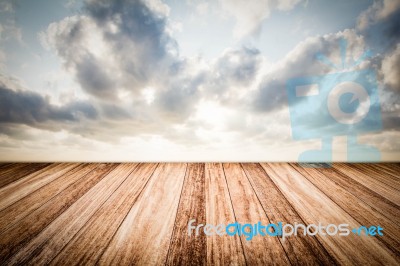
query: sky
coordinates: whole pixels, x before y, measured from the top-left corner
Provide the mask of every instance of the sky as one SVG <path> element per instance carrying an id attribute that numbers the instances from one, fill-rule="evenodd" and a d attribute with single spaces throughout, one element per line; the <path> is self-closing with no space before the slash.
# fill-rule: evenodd
<path id="1" fill-rule="evenodd" d="M 263 0 L 259 1 L 233 0 L 200 1 L 194 0 L 67 0 L 0 0 L 0 161 L 297 161 L 303 152 L 323 147 L 323 139 L 330 135 L 332 159 L 336 161 L 364 160 L 362 149 L 350 157 L 348 140 L 354 136 L 360 144 L 376 147 L 383 161 L 400 161 L 400 0 L 337 0 Z M 350 124 L 331 119 L 328 113 L 332 111 L 327 98 L 345 72 L 355 71 L 357 80 L 363 79 L 364 70 L 370 71 L 374 78 L 363 83 L 374 96 L 357 99 L 362 107 L 373 100 L 374 108 L 366 109 L 362 122 Z M 293 104 L 288 101 L 288 82 L 309 77 L 323 77 L 328 93 Z M 300 125 L 302 132 L 319 131 L 320 137 L 297 139 L 296 131 L 302 119 L 293 120 L 293 110 L 298 111 L 307 109 L 306 125 Z M 340 113 L 346 117 L 355 101 L 338 95 L 340 102 L 350 101 L 349 110 Z M 330 86 L 325 79 L 333 75 L 337 77 Z M 346 62 L 344 69 L 332 67 Z M 370 51 L 359 62 L 355 63 L 366 51 Z M 337 130 L 343 123 L 347 130 Z"/>

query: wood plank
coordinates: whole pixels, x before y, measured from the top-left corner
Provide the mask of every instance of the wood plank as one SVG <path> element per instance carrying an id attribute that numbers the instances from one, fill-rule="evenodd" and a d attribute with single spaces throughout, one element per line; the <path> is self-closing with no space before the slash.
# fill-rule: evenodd
<path id="1" fill-rule="evenodd" d="M 205 189 L 206 193 L 206 222 L 213 225 L 233 223 L 235 219 L 233 208 L 230 198 L 224 172 L 221 163 L 205 163 L 205 179 L 206 185 Z M 245 259 L 243 250 L 240 239 L 237 235 L 233 236 L 223 235 L 224 236 L 215 235 L 207 236 L 207 265 L 245 265 Z"/>
<path id="2" fill-rule="evenodd" d="M 400 179 L 397 177 L 393 176 L 385 171 L 382 171 L 382 169 L 378 169 L 373 166 L 375 164 L 360 163 L 356 163 L 351 165 L 351 167 L 356 169 L 369 176 L 377 181 L 389 186 L 396 190 L 399 194 L 400 192 Z"/>
<path id="3" fill-rule="evenodd" d="M 129 175 L 121 185 L 115 191 L 110 197 L 93 215 L 77 234 L 72 238 L 58 255 L 51 261 L 50 265 L 94 265 L 98 260 L 108 245 L 114 235 L 145 186 L 156 168 L 157 164 L 139 164 Z M 151 200 L 148 196 L 145 200 Z M 141 234 L 138 230 L 135 234 Z M 134 242 L 135 246 L 139 244 Z"/>
<path id="4" fill-rule="evenodd" d="M 23 164 L 22 167 L 18 167 L 18 166 L 7 171 L 1 171 L 0 178 L 0 188 L 6 186 L 11 183 L 18 180 L 23 177 L 30 174 L 34 173 L 47 166 L 51 164 L 48 163 L 33 163 L 29 164 Z"/>
<path id="5" fill-rule="evenodd" d="M 372 189 L 370 189 L 357 181 L 349 177 L 344 173 L 339 171 L 334 168 L 324 168 L 323 171 L 325 175 L 329 175 L 329 178 L 342 187 L 349 191 L 370 206 L 377 212 L 386 217 L 394 223 L 396 224 L 400 224 L 400 210 L 397 205 L 381 195 L 377 193 Z"/>
<path id="6" fill-rule="evenodd" d="M 92 170 L 98 166 L 95 164 L 77 164 L 77 166 L 72 169 L 64 175 L 59 177 L 55 180 L 47 184 L 23 198 L 11 205 L 4 209 L 0 211 L 0 228 L 4 231 L 34 210 L 38 208 L 46 202 L 85 175 Z"/>
<path id="7" fill-rule="evenodd" d="M 118 165 L 109 172 L 110 168 L 99 170 L 101 173 L 93 171 L 85 178 L 79 179 L 89 183 L 78 183 L 69 187 L 72 190 L 60 194 L 37 210 L 34 215 L 29 216 L 32 220 L 43 221 L 43 223 L 36 222 L 33 224 L 27 221 L 26 226 L 30 226 L 29 231 L 33 230 L 40 226 L 41 231 L 35 237 L 31 237 L 30 241 L 19 249 L 6 263 L 8 265 L 19 265 L 23 264 L 34 265 L 41 265 L 48 264 L 62 249 L 104 203 L 122 183 L 130 173 L 138 164 L 126 164 Z M 70 204 L 71 200 L 73 203 L 64 209 L 63 206 Z M 48 222 L 49 219 L 54 219 L 49 225 Z M 52 213 L 50 218 L 47 213 Z M 45 215 L 48 218 L 40 218 Z M 48 225 L 43 228 L 44 223 Z M 17 230 L 23 230 L 23 228 Z"/>
<path id="8" fill-rule="evenodd" d="M 386 166 L 394 171 L 397 171 L 398 174 L 400 171 L 400 163 L 398 162 L 387 162 L 385 163 L 379 163 L 379 165 L 383 165 Z"/>
<path id="9" fill-rule="evenodd" d="M 3 162 L 1 163 L 0 164 L 0 172 L 4 170 L 3 169 L 10 167 L 14 164 L 15 164 L 17 163 Z"/>
<path id="10" fill-rule="evenodd" d="M 293 167 L 317 187 L 329 197 L 344 210 L 345 210 L 355 219 L 361 224 L 365 226 L 379 225 L 384 228 L 384 236 L 377 236 L 378 239 L 395 253 L 400 253 L 400 226 L 392 222 L 384 216 L 377 212 L 363 201 L 362 201 L 345 188 L 334 182 L 330 177 L 329 172 L 324 169 L 308 168 L 304 168 L 296 164 L 290 164 Z"/>
<path id="11" fill-rule="evenodd" d="M 178 206 L 180 194 L 185 176 L 186 164 L 172 164 L 161 164 L 156 170 L 137 201 L 132 208 L 105 251 L 98 264 L 103 265 L 126 265 L 130 264 L 137 265 L 160 265 L 165 263 Z"/>
<path id="12" fill-rule="evenodd" d="M 375 179 L 375 176 L 368 175 L 357 169 L 352 167 L 348 164 L 339 163 L 332 166 L 337 170 L 350 177 L 358 182 L 363 185 L 379 194 L 394 203 L 398 206 L 400 206 L 400 195 L 399 191 L 390 186 L 382 183 Z"/>
<path id="13" fill-rule="evenodd" d="M 393 166 L 396 164 L 381 163 L 377 163 L 371 164 L 365 163 L 368 165 L 373 168 L 379 170 L 377 171 L 382 171 L 388 174 L 389 174 L 397 179 L 400 179 L 400 168 L 398 169 L 395 167 Z"/>
<path id="14" fill-rule="evenodd" d="M 195 219 L 197 224 L 205 224 L 206 220 L 205 201 L 205 181 L 204 164 L 188 164 L 185 178 L 180 198 L 171 240 L 166 262 L 167 265 L 205 265 L 207 261 L 207 255 L 206 238 L 204 234 L 200 234 L 199 236 L 189 236 L 187 228 L 189 220 Z"/>
<path id="15" fill-rule="evenodd" d="M 239 163 L 232 164 L 228 163 L 223 165 L 229 191 L 235 215 L 236 221 L 242 224 L 248 223 L 253 224 L 260 222 L 265 225 L 269 224 L 270 221 L 263 209 L 249 181 Z M 272 265 L 270 264 L 286 265 L 290 264 L 289 260 L 280 242 L 277 237 L 263 236 L 258 235 L 253 237 L 251 241 L 247 240 L 245 235 L 240 236 L 244 251 L 247 264 L 251 265 L 262 264 Z"/>
<path id="16" fill-rule="evenodd" d="M 242 166 L 246 173 L 271 223 L 277 224 L 281 222 L 284 224 L 296 224 L 294 223 L 306 224 L 290 204 L 263 169 L 260 164 L 252 163 L 243 163 Z M 283 239 L 279 238 L 280 241 L 286 252 L 291 264 L 296 265 L 331 265 L 337 263 L 327 252 L 315 237 L 311 236 L 306 236 L 300 234 L 296 237 Z"/>
<path id="17" fill-rule="evenodd" d="M 78 165 L 74 164 L 60 163 L 62 164 L 52 164 L 19 180 L 12 183 L 7 186 L 0 189 L 0 210 L 2 210 L 36 190 L 52 181 L 65 174 L 72 169 Z"/>
<path id="18" fill-rule="evenodd" d="M 22 165 L 22 163 L 1 163 L 0 166 L 0 177 L 1 175 L 1 174 L 15 167 L 17 167 L 17 165 Z M 26 162 L 25 165 L 27 164 Z"/>
<path id="19" fill-rule="evenodd" d="M 80 179 L 66 189 L 61 193 L 43 205 L 9 227 L 0 234 L 0 261 L 5 261 L 22 246 L 26 244 L 38 234 L 56 218 L 103 177 L 112 167 L 111 165 L 98 165 L 95 170 L 89 172 L 85 170 L 76 173 L 77 175 L 82 174 Z"/>
<path id="20" fill-rule="evenodd" d="M 8 175 L 10 172 L 15 171 L 15 172 L 31 164 L 32 163 L 13 163 L 4 168 L 0 170 L 0 178 L 4 178 L 3 177 Z"/>
<path id="21" fill-rule="evenodd" d="M 349 224 L 350 228 L 358 228 L 360 224 L 303 176 L 288 164 L 282 163 L 261 163 L 264 169 L 302 218 L 308 224 L 317 224 L 322 223 L 323 225 L 332 224 L 340 225 L 344 223 Z M 399 258 L 393 255 L 392 251 L 380 243 L 376 238 L 364 236 L 358 236 L 351 233 L 347 236 L 327 236 L 315 235 L 319 240 L 330 253 L 342 264 L 371 265 L 371 264 L 398 265 L 400 262 Z"/>
<path id="22" fill-rule="evenodd" d="M 135 180 L 147 176 L 138 172 L 143 164 L 86 164 L 58 163 L 47 166 L 10 183 L 0 189 L 0 265 L 87 264 L 236 264 L 271 263 L 303 265 L 328 264 L 373 264 L 400 265 L 400 207 L 382 195 L 383 189 L 399 191 L 397 170 L 400 165 L 386 164 L 345 164 L 354 173 L 362 173 L 357 180 L 334 168 L 304 168 L 296 164 L 222 164 L 218 163 L 196 164 L 161 164 L 147 182 Z M 330 236 L 305 237 L 301 235 L 285 238 L 257 236 L 246 242 L 245 237 L 213 236 L 188 236 L 187 229 L 188 221 L 194 218 L 199 223 L 217 224 L 238 221 L 242 223 L 274 223 L 278 222 L 311 224 L 348 223 L 352 228 L 362 225 L 381 225 L 384 229 L 384 236 L 371 237 L 351 235 L 334 237 Z M 16 169 L 29 169 L 33 164 L 16 164 L 0 165 L 0 175 L 5 172 L 18 174 Z M 381 193 L 376 193 L 373 184 L 380 184 Z M 363 178 L 368 175 L 369 187 L 363 184 Z M 280 248 L 283 258 L 273 252 L 276 248 Z M 264 243 L 267 239 L 279 243 Z M 60 174 L 66 166 L 71 169 Z"/>

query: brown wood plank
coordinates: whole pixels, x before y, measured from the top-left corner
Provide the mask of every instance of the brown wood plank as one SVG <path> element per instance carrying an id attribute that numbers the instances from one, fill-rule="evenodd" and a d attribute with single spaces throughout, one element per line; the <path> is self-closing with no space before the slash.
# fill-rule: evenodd
<path id="1" fill-rule="evenodd" d="M 390 186 L 387 185 L 377 180 L 375 176 L 371 176 L 355 168 L 348 164 L 339 163 L 332 166 L 337 170 L 350 177 L 358 182 L 363 185 L 379 194 L 394 203 L 398 206 L 400 206 L 400 195 L 399 191 Z"/>
<path id="2" fill-rule="evenodd" d="M 46 167 L 12 183 L 7 186 L 0 189 L 0 210 L 2 210 L 36 190 L 54 180 L 63 175 L 78 165 L 76 164 L 70 164 L 63 163 L 59 164 L 53 164 Z"/>
<path id="3" fill-rule="evenodd" d="M 1 163 L 0 164 L 0 172 L 4 170 L 3 169 L 10 167 L 14 164 L 16 163 L 11 163 L 3 162 Z"/>
<path id="4" fill-rule="evenodd" d="M 244 224 L 247 223 L 254 224 L 260 222 L 265 225 L 270 223 L 269 219 L 263 209 L 249 181 L 240 164 L 223 164 L 225 174 L 230 195 L 236 219 L 240 223 Z M 280 242 L 277 237 L 262 236 L 258 235 L 253 237 L 252 241 L 246 240 L 245 234 L 240 236 L 243 247 L 247 264 L 252 265 L 258 264 L 269 265 L 273 264 L 286 265 L 290 264 L 289 260 Z"/>
<path id="5" fill-rule="evenodd" d="M 341 208 L 303 176 L 288 164 L 282 163 L 261 163 L 264 169 L 302 218 L 308 224 L 340 224 L 344 223 L 349 224 L 351 229 L 361 226 L 354 218 Z M 370 265 L 372 264 L 397 265 L 400 263 L 400 259 L 393 254 L 393 252 L 379 242 L 376 238 L 370 237 L 361 237 L 351 233 L 347 236 L 327 236 L 315 235 L 319 240 L 330 253 L 342 264 Z"/>
<path id="6" fill-rule="evenodd" d="M 398 162 L 388 162 L 384 163 L 379 163 L 379 165 L 382 165 L 387 167 L 393 170 L 393 171 L 397 171 L 397 175 L 400 171 L 400 163 Z"/>
<path id="7" fill-rule="evenodd" d="M 135 204 L 132 208 L 110 243 L 99 261 L 99 265 L 126 265 L 130 264 L 137 265 L 159 265 L 164 264 L 167 255 L 179 201 L 180 194 L 185 176 L 186 164 L 174 164 L 161 164 L 156 170 Z"/>
<path id="8" fill-rule="evenodd" d="M 291 164 L 293 167 L 311 182 L 323 192 L 361 224 L 365 226 L 379 225 L 384 228 L 384 235 L 376 237 L 388 247 L 393 250 L 394 253 L 400 253 L 400 226 L 392 222 L 384 216 L 377 212 L 375 210 L 355 196 L 349 191 L 331 180 L 329 173 L 325 175 L 324 173 L 324 169 L 308 168 L 304 168 L 296 164 Z"/>
<path id="9" fill-rule="evenodd" d="M 129 175 L 121 185 L 114 192 L 110 197 L 97 211 L 83 227 L 68 243 L 58 255 L 51 261 L 50 265 L 94 265 L 107 247 L 110 241 L 128 213 L 132 206 L 136 201 L 139 195 L 145 186 L 156 168 L 157 164 L 139 164 Z M 151 200 L 148 196 L 145 200 Z M 135 234 L 141 234 L 138 230 Z M 134 242 L 135 246 L 139 244 Z"/>
<path id="10" fill-rule="evenodd" d="M 381 195 L 377 193 L 372 189 L 370 189 L 357 181 L 347 176 L 345 173 L 338 171 L 334 168 L 321 168 L 320 170 L 333 181 L 342 187 L 347 190 L 370 206 L 377 212 L 386 217 L 394 223 L 396 224 L 400 224 L 400 210 L 398 206 Z"/>
<path id="11" fill-rule="evenodd" d="M 371 164 L 365 163 L 365 164 L 370 166 L 378 171 L 382 171 L 388 174 L 389 174 L 397 179 L 400 179 L 400 168 L 398 169 L 396 168 L 394 163 L 390 164 L 386 163 L 375 163 Z"/>
<path id="12" fill-rule="evenodd" d="M 1 163 L 0 166 L 0 176 L 5 172 L 10 170 L 11 169 L 15 167 L 17 167 L 17 165 L 22 165 L 22 163 Z M 24 164 L 27 165 L 27 163 Z"/>
<path id="13" fill-rule="evenodd" d="M 30 164 L 22 164 L 20 168 L 19 165 L 18 165 L 10 171 L 1 171 L 0 178 L 0 188 L 6 186 L 11 183 L 18 180 L 23 177 L 36 172 L 37 171 L 44 168 L 49 165 L 51 164 L 47 163 L 32 163 Z"/>
<path id="14" fill-rule="evenodd" d="M 43 221 L 40 225 L 42 231 L 30 240 L 27 244 L 23 246 L 8 260 L 6 264 L 11 265 L 18 265 L 25 264 L 32 265 L 39 264 L 41 265 L 48 264 L 62 249 L 104 203 L 122 183 L 130 173 L 138 164 L 126 164 L 118 165 L 109 172 L 110 168 L 99 170 L 101 173 L 93 171 L 85 178 L 79 179 L 90 183 L 78 183 L 70 186 L 71 190 L 66 193 L 61 193 L 50 202 L 47 203 L 34 212 L 34 216 L 29 216 L 33 220 Z M 44 222 L 48 223 L 46 219 L 40 217 L 47 216 L 48 212 L 54 214 L 53 221 L 44 228 L 43 227 Z M 26 222 L 26 228 L 31 226 L 28 230 L 32 232 L 32 226 L 39 227 L 37 222 L 33 223 Z M 61 206 L 70 204 L 70 201 L 74 202 L 65 209 Z M 22 230 L 25 228 L 21 228 L 17 230 Z"/>
<path id="15" fill-rule="evenodd" d="M 59 177 L 53 181 L 47 184 L 23 198 L 6 208 L 0 211 L 0 227 L 2 231 L 11 226 L 27 215 L 32 211 L 38 208 L 46 202 L 85 175 L 90 171 L 91 171 L 98 166 L 95 164 L 77 164 L 77 167 L 68 172 L 64 175 Z"/>
<path id="16" fill-rule="evenodd" d="M 284 224 L 296 224 L 294 223 L 306 224 L 290 204 L 263 169 L 260 164 L 252 163 L 244 163 L 242 166 L 246 173 L 271 223 L 276 224 L 280 222 Z M 301 233 L 296 237 L 283 239 L 279 238 L 292 265 L 321 265 L 331 265 L 336 263 L 333 259 L 315 237 L 311 236 L 305 236 Z"/>
<path id="17" fill-rule="evenodd" d="M 167 265 L 205 265 L 207 261 L 207 254 L 206 239 L 204 234 L 200 234 L 199 236 L 189 236 L 187 228 L 189 220 L 195 219 L 197 224 L 205 224 L 206 220 L 205 201 L 205 181 L 204 164 L 189 164 L 186 171 L 185 178 L 180 198 L 171 240 L 166 262 Z"/>
<path id="18" fill-rule="evenodd" d="M 374 164 L 334 164 L 334 168 L 304 168 L 296 164 L 277 163 L 247 164 L 222 164 L 218 163 L 192 164 L 159 164 L 154 173 L 148 173 L 151 164 L 90 164 L 58 163 L 45 166 L 34 171 L 35 163 L 0 163 L 0 176 L 7 178 L 13 172 L 17 178 L 0 188 L 0 265 L 87 264 L 133 264 L 137 265 L 148 264 L 226 264 L 243 265 L 280 263 L 297 265 L 369 264 L 400 265 L 400 207 L 393 202 L 399 195 L 399 165 L 386 163 Z M 384 227 L 384 236 L 319 236 L 312 237 L 300 235 L 286 238 L 256 236 L 250 241 L 246 241 L 244 236 L 207 236 L 203 233 L 197 237 L 188 235 L 187 227 L 190 219 L 196 219 L 196 223 L 227 224 L 237 220 L 241 223 L 300 223 L 307 224 L 348 223 L 352 227 L 378 225 Z"/>
<path id="19" fill-rule="evenodd" d="M 8 165 L 0 170 L 0 178 L 2 178 L 7 175 L 11 172 L 14 171 L 14 172 L 27 166 L 31 164 L 32 163 L 13 163 L 9 165 Z"/>
<path id="20" fill-rule="evenodd" d="M 206 193 L 206 222 L 213 225 L 226 224 L 235 222 L 235 218 L 233 209 L 229 194 L 224 172 L 221 163 L 205 163 L 205 177 L 206 185 L 205 189 Z M 237 235 L 233 236 L 223 235 L 224 236 L 215 235 L 207 236 L 207 265 L 245 265 L 245 259 L 243 250 L 240 239 Z"/>
<path id="21" fill-rule="evenodd" d="M 369 176 L 377 181 L 389 186 L 396 190 L 400 193 L 400 179 L 397 177 L 393 176 L 385 171 L 382 171 L 382 169 L 377 169 L 377 168 L 373 166 L 378 164 L 357 163 L 351 165 L 351 167 L 356 169 Z"/>
<path id="22" fill-rule="evenodd" d="M 112 169 L 113 165 L 105 165 L 97 165 L 96 169 L 88 173 L 86 170 L 76 174 L 82 174 L 80 179 L 62 192 L 31 213 L 9 227 L 0 235 L 0 261 L 5 261 L 16 252 L 20 248 L 31 240 L 37 235 L 57 217 L 102 178 L 106 173 Z"/>

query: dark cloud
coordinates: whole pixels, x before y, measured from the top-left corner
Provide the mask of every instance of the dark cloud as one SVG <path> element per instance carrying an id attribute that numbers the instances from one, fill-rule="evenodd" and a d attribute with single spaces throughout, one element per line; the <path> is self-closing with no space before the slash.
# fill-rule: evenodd
<path id="1" fill-rule="evenodd" d="M 385 130 L 392 130 L 399 131 L 400 129 L 400 110 L 396 110 L 398 111 L 387 112 L 383 113 L 382 117 L 382 121 L 383 127 Z"/>
<path id="2" fill-rule="evenodd" d="M 398 44 L 396 49 L 391 53 L 386 54 L 384 58 L 382 59 L 381 60 L 380 75 L 383 80 L 385 87 L 385 89 L 396 92 L 400 95 L 400 44 Z"/>
<path id="3" fill-rule="evenodd" d="M 56 106 L 49 103 L 47 99 L 43 97 L 39 94 L 31 91 L 14 91 L 5 87 L 3 84 L 0 84 L 0 123 L 16 123 L 34 126 L 40 124 L 51 121 L 63 123 L 64 122 L 76 122 L 81 120 L 81 118 L 94 119 L 97 117 L 97 111 L 93 106 L 85 102 L 74 102 L 61 106 Z"/>
<path id="4" fill-rule="evenodd" d="M 76 79 L 84 90 L 95 97 L 105 100 L 115 100 L 119 91 L 129 91 L 138 92 L 150 83 L 157 83 L 169 74 L 167 70 L 179 61 L 177 44 L 170 36 L 167 30 L 167 18 L 165 13 L 162 9 L 164 5 L 149 7 L 149 4 L 139 0 L 123 0 L 113 1 L 101 0 L 99 1 L 86 1 L 82 15 L 68 18 L 50 25 L 46 34 L 46 41 L 64 60 L 67 67 L 75 72 Z"/>
<path id="5" fill-rule="evenodd" d="M 166 116 L 173 117 L 175 121 L 177 117 L 181 120 L 191 114 L 194 107 L 194 103 L 197 102 L 199 94 L 197 94 L 199 81 L 195 79 L 193 80 L 188 80 L 184 81 L 178 85 L 168 87 L 168 90 L 159 93 L 158 97 L 154 103 L 154 107 L 160 111 L 161 116 L 165 115 Z"/>
<path id="6" fill-rule="evenodd" d="M 133 115 L 130 113 L 128 113 L 125 109 L 118 106 L 114 104 L 109 104 L 105 103 L 107 104 L 102 104 L 101 107 L 102 113 L 105 118 L 115 120 L 124 120 L 133 119 Z"/>
<path id="7" fill-rule="evenodd" d="M 230 49 L 226 51 L 218 58 L 216 60 L 207 73 L 205 73 L 206 78 L 203 85 L 203 96 L 213 100 L 216 100 L 226 105 L 236 105 L 239 98 L 238 96 L 240 90 L 249 90 L 250 86 L 254 83 L 262 62 L 262 56 L 258 49 L 246 47 L 243 47 L 239 49 Z"/>
<path id="8" fill-rule="evenodd" d="M 359 16 L 357 28 L 358 32 L 364 36 L 369 46 L 374 47 L 377 52 L 383 53 L 395 49 L 400 39 L 400 5 L 398 1 L 382 0 L 374 1 L 374 4 Z"/>
<path id="9" fill-rule="evenodd" d="M 227 52 L 221 57 L 217 61 L 214 67 L 217 75 L 215 78 L 217 83 L 228 84 L 231 82 L 242 85 L 247 85 L 252 82 L 253 82 L 259 68 L 261 59 L 260 50 L 253 48 L 244 47 L 241 49 L 235 50 L 231 50 Z"/>
<path id="10" fill-rule="evenodd" d="M 355 38 L 351 31 L 346 31 L 348 32 L 317 37 L 309 38 L 298 45 L 280 62 L 270 71 L 264 75 L 260 84 L 252 99 L 254 108 L 256 111 L 265 112 L 270 112 L 288 105 L 287 104 L 286 84 L 289 79 L 298 77 L 315 76 L 324 74 L 332 70 L 321 62 L 316 59 L 316 53 L 323 53 L 327 58 L 331 58 L 334 53 L 338 51 L 339 47 L 339 40 L 345 36 Z"/>
<path id="11" fill-rule="evenodd" d="M 115 82 L 108 75 L 104 70 L 107 66 L 105 66 L 98 62 L 92 55 L 88 54 L 83 58 L 82 62 L 76 65 L 76 77 L 78 81 L 86 91 L 95 96 L 102 98 L 111 99 L 111 100 L 116 98 L 114 86 Z"/>

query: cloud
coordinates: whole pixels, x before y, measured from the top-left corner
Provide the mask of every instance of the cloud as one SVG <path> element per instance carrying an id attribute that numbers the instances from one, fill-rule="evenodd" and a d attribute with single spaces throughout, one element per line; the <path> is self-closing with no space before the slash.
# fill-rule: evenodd
<path id="1" fill-rule="evenodd" d="M 156 1 L 85 1 L 84 14 L 66 18 L 59 22 L 53 23 L 49 26 L 46 32 L 42 33 L 41 39 L 48 47 L 53 48 L 64 61 L 66 67 L 75 75 L 76 79 L 84 90 L 91 95 L 104 100 L 116 100 L 116 96 L 123 91 L 139 92 L 151 83 L 158 83 L 172 73 L 168 70 L 179 61 L 176 42 L 170 36 L 167 29 L 167 9 L 165 5 Z"/>
<path id="2" fill-rule="evenodd" d="M 4 0 L 0 2 L 0 12 L 13 12 L 15 8 L 16 4 L 16 1 L 14 0 Z"/>
<path id="3" fill-rule="evenodd" d="M 400 44 L 397 44 L 397 48 L 392 52 L 388 53 L 383 59 L 382 62 L 381 75 L 383 75 L 383 79 L 385 86 L 396 92 L 400 93 Z"/>
<path id="4" fill-rule="evenodd" d="M 400 7 L 400 1 L 384 0 L 378 0 L 373 3 L 367 10 L 360 14 L 357 22 L 357 26 L 360 30 L 364 30 L 373 25 L 377 23 L 387 19 L 397 12 Z"/>
<path id="5" fill-rule="evenodd" d="M 255 48 L 244 47 L 240 49 L 229 49 L 225 51 L 221 57 L 219 57 L 213 67 L 217 72 L 216 79 L 230 81 L 245 86 L 250 84 L 254 79 L 256 75 L 259 68 L 261 59 L 261 55 L 259 50 Z"/>
<path id="6" fill-rule="evenodd" d="M 243 47 L 239 49 L 226 49 L 220 57 L 216 58 L 213 62 L 209 63 L 209 67 L 206 73 L 206 79 L 202 87 L 203 97 L 218 101 L 222 104 L 237 105 L 239 100 L 243 95 L 243 93 L 249 92 L 257 81 L 257 77 L 262 66 L 265 60 L 257 48 Z"/>
<path id="7" fill-rule="evenodd" d="M 364 13 L 364 27 L 360 21 L 358 28 L 305 39 L 281 60 L 275 64 L 270 64 L 256 47 L 228 48 L 213 60 L 206 60 L 200 56 L 184 57 L 179 54 L 179 46 L 170 33 L 169 7 L 159 1 L 128 1 L 86 0 L 80 13 L 51 24 L 40 36 L 42 43 L 57 54 L 88 100 L 73 99 L 62 105 L 55 105 L 45 96 L 37 92 L 29 91 L 18 85 L 18 81 L 3 78 L 0 89 L 0 142 L 9 145 L 13 141 L 4 138 L 4 134 L 17 140 L 34 138 L 32 134 L 16 133 L 20 131 L 38 132 L 47 130 L 68 135 L 64 142 L 78 140 L 83 143 L 87 140 L 118 146 L 129 138 L 132 142 L 152 143 L 167 142 L 186 147 L 200 146 L 212 149 L 216 147 L 235 147 L 237 142 L 244 146 L 278 146 L 291 142 L 289 113 L 287 108 L 286 85 L 287 80 L 294 77 L 322 75 L 336 70 L 316 60 L 315 55 L 319 51 L 336 64 L 340 64 L 339 40 L 345 38 L 348 42 L 348 62 L 354 62 L 369 45 L 380 47 L 375 41 L 376 28 L 395 29 L 397 11 L 388 3 L 376 4 Z M 379 74 L 379 80 L 384 86 L 382 93 L 383 118 L 386 130 L 398 131 L 399 67 L 400 48 L 391 43 L 374 56 L 361 64 L 358 68 L 374 68 Z M 236 20 L 235 32 L 239 36 L 257 33 L 261 28 L 262 21 L 274 10 L 289 10 L 301 1 L 238 1 L 234 2 L 221 0 L 221 5 L 227 14 Z M 326 121 L 314 121 L 316 126 L 329 127 Z M 384 32 L 394 41 L 397 35 L 389 30 Z"/>
<path id="8" fill-rule="evenodd" d="M 354 30 L 344 30 L 346 31 L 314 37 L 310 37 L 300 43 L 280 61 L 268 70 L 263 76 L 257 90 L 252 96 L 253 105 L 255 110 L 261 112 L 271 112 L 287 105 L 286 84 L 288 80 L 292 78 L 321 75 L 337 70 L 316 59 L 317 53 L 321 53 L 331 60 L 335 65 L 341 65 L 340 48 L 340 39 L 347 39 L 348 48 L 347 52 L 348 56 L 345 60 L 355 60 L 348 55 L 360 55 L 365 45 L 363 38 L 356 34 Z"/>
<path id="9" fill-rule="evenodd" d="M 264 19 L 268 17 L 272 11 L 276 10 L 285 11 L 291 9 L 302 0 L 285 0 L 281 1 L 269 0 L 263 0 L 259 1 L 253 0 L 249 1 L 243 0 L 219 0 L 222 9 L 228 16 L 232 16 L 236 20 L 236 24 L 234 29 L 234 33 L 235 37 L 239 38 L 250 35 L 258 35 L 261 31 L 261 25 Z"/>
<path id="10" fill-rule="evenodd" d="M 7 87 L 6 84 L 0 81 L 0 124 L 23 124 L 35 127 L 41 127 L 46 128 L 46 123 L 51 122 L 56 122 L 60 125 L 71 122 L 78 122 L 84 119 L 90 119 L 92 120 L 97 118 L 97 111 L 93 106 L 86 102 L 79 101 L 71 102 L 62 106 L 56 106 L 49 103 L 48 99 L 33 91 L 13 90 Z"/>
<path id="11" fill-rule="evenodd" d="M 0 70 L 4 71 L 7 60 L 8 54 L 5 50 L 5 46 L 10 44 L 15 45 L 19 45 L 23 44 L 22 36 L 22 32 L 20 27 L 18 27 L 14 14 L 15 4 L 16 6 L 16 1 L 12 1 L 5 0 L 0 2 Z"/>
<path id="12" fill-rule="evenodd" d="M 177 140 L 178 136 L 172 128 L 168 133 L 163 127 L 168 124 L 173 128 L 178 125 L 185 125 L 186 130 L 207 130 L 208 122 L 196 120 L 196 113 L 200 104 L 206 101 L 216 102 L 222 108 L 234 108 L 244 117 L 230 117 L 222 129 L 227 131 L 241 129 L 243 136 L 271 136 L 271 130 L 266 126 L 251 126 L 248 121 L 259 121 L 258 116 L 275 114 L 287 108 L 286 85 L 287 80 L 294 77 L 321 75 L 335 70 L 315 59 L 316 52 L 322 53 L 336 64 L 340 63 L 339 39 L 345 38 L 348 43 L 348 54 L 347 61 L 352 62 L 365 50 L 366 44 L 365 38 L 355 30 L 351 30 L 308 38 L 295 47 L 286 57 L 273 66 L 265 69 L 265 60 L 257 48 L 226 49 L 222 55 L 211 61 L 205 62 L 200 58 L 183 58 L 179 56 L 178 46 L 168 31 L 168 8 L 159 2 L 131 1 L 86 1 L 85 11 L 82 15 L 67 18 L 59 22 L 51 24 L 43 37 L 48 45 L 56 50 L 83 89 L 99 101 L 100 121 L 75 130 L 81 134 L 88 132 L 101 138 L 106 135 L 104 127 L 113 127 L 116 135 L 153 133 Z M 237 19 L 237 26 L 244 32 L 254 32 L 263 20 L 273 10 L 288 10 L 300 1 L 275 2 L 271 1 L 230 4 L 221 1 L 221 5 Z M 363 63 L 363 67 L 374 66 L 379 70 L 382 63 L 380 57 L 376 57 Z M 141 95 L 151 87 L 152 99 L 150 103 Z M 387 58 L 383 65 L 389 69 L 393 62 Z M 195 135 L 191 135 L 193 144 L 199 140 Z M 124 121 L 124 127 L 120 126 L 118 121 Z M 368 26 L 363 30 L 371 30 Z M 274 131 L 274 136 L 280 136 Z"/>
<path id="13" fill-rule="evenodd" d="M 395 49 L 400 39 L 400 2 L 398 1 L 384 0 L 374 1 L 374 4 L 359 16 L 356 29 L 363 35 L 370 46 L 376 48 L 378 52 L 386 52 Z"/>

